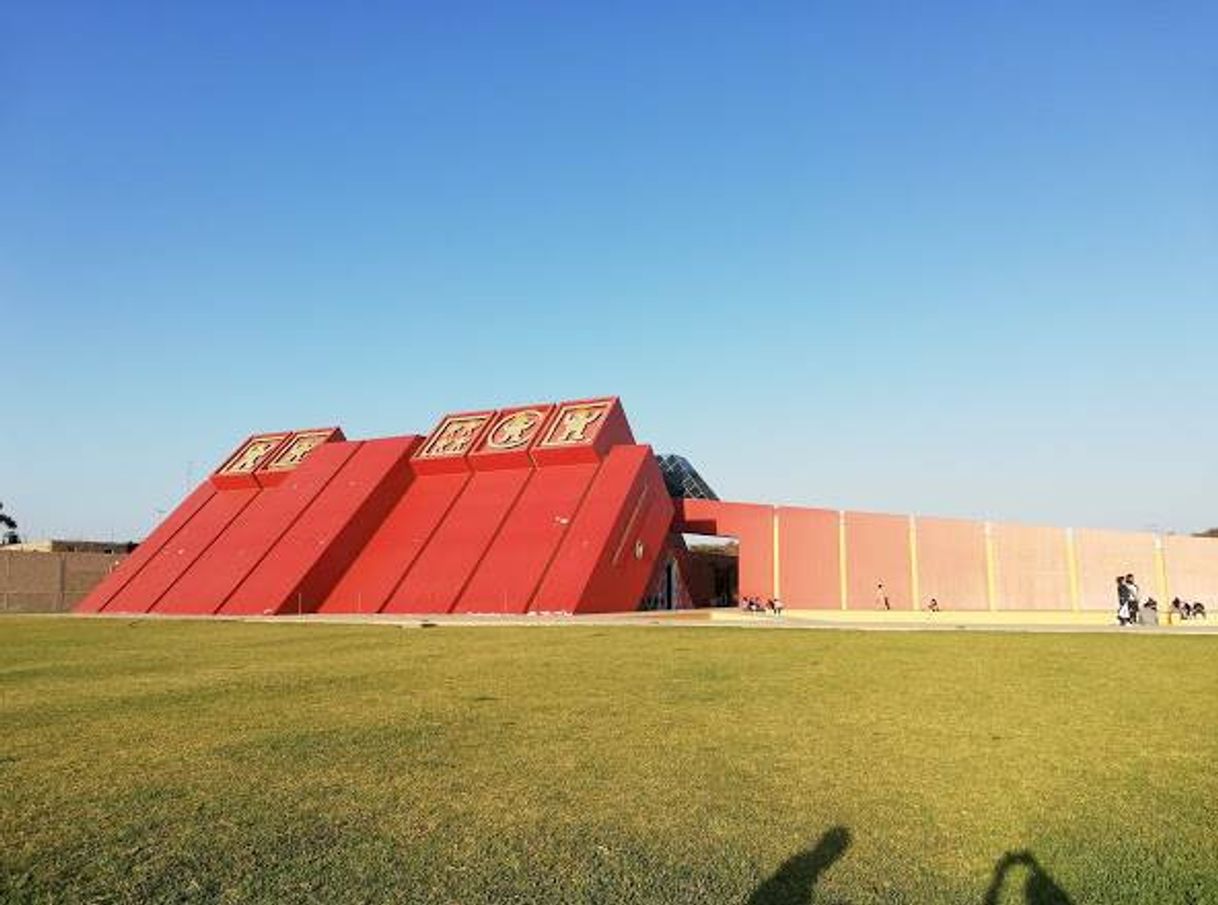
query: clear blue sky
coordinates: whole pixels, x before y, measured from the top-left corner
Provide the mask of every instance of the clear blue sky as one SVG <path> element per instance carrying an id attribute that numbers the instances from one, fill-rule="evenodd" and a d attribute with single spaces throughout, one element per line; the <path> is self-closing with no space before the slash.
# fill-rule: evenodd
<path id="1" fill-rule="evenodd" d="M 425 432 L 444 410 L 613 393 L 622 395 L 639 439 L 690 457 L 725 498 L 1097 526 L 1193 530 L 1218 523 L 1215 347 L 1218 342 L 1218 4 L 1200 3 L 889 4 L 265 3 L 16 2 L 0 7 L 0 336 L 6 360 L 0 498 L 34 535 L 139 536 L 247 432 L 339 422 L 352 437 Z"/>

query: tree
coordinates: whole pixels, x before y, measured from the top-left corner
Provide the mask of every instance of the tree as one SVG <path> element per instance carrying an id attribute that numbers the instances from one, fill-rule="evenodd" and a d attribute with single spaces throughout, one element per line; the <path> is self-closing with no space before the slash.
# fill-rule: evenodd
<path id="1" fill-rule="evenodd" d="M 0 545 L 9 545 L 18 543 L 20 539 L 17 532 L 18 524 L 15 519 L 3 512 L 3 503 L 0 501 Z"/>
<path id="2" fill-rule="evenodd" d="M 1214 527 L 1198 533 L 1194 536 L 1208 538 L 1218 538 L 1218 527 Z"/>

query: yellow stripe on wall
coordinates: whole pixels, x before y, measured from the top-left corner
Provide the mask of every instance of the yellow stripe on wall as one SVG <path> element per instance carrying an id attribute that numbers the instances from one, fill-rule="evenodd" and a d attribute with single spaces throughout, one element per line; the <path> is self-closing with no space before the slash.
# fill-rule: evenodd
<path id="1" fill-rule="evenodd" d="M 839 511 L 838 541 L 839 551 L 839 587 L 840 605 L 842 610 L 848 609 L 847 548 L 845 512 Z"/>
<path id="2" fill-rule="evenodd" d="M 1067 528 L 1065 532 L 1066 554 L 1071 609 L 1076 612 L 1081 609 L 1081 595 L 1077 549 L 1074 528 Z"/>
<path id="3" fill-rule="evenodd" d="M 995 548 L 992 535 L 992 524 L 987 521 L 984 525 L 987 599 L 989 611 L 995 611 L 997 606 L 996 561 Z"/>
<path id="4" fill-rule="evenodd" d="M 772 514 L 773 573 L 772 577 L 773 589 L 772 596 L 777 599 L 781 599 L 780 586 L 780 535 L 778 507 L 772 507 Z"/>
<path id="5" fill-rule="evenodd" d="M 1157 534 L 1154 539 L 1155 543 L 1155 563 L 1157 575 L 1157 581 L 1160 597 L 1161 612 L 1169 613 L 1170 590 L 1163 536 Z"/>

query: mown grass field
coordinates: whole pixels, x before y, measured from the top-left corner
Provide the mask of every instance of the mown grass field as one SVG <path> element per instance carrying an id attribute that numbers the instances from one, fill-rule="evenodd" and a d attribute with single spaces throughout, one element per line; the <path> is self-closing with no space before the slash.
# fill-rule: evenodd
<path id="1" fill-rule="evenodd" d="M 1218 902 L 1218 637 L 742 630 L 729 628 L 565 627 L 429 628 L 9 617 L 0 620 L 0 900 L 7 902 L 291 901 L 465 903 Z"/>

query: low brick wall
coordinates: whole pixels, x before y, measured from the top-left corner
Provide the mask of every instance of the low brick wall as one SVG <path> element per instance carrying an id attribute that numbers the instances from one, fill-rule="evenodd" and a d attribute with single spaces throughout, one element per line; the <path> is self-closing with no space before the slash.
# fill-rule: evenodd
<path id="1" fill-rule="evenodd" d="M 124 558 L 124 554 L 69 552 L 0 551 L 0 612 L 35 613 L 69 611 Z"/>

